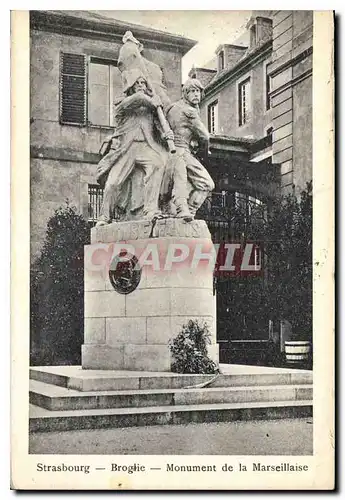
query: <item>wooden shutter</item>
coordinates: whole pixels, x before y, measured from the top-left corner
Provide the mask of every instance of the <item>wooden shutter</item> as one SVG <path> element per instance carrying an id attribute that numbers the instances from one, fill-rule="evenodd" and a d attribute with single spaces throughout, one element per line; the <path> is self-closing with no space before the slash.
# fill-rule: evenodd
<path id="1" fill-rule="evenodd" d="M 60 123 L 85 126 L 87 121 L 87 60 L 84 54 L 61 53 L 60 62 Z"/>

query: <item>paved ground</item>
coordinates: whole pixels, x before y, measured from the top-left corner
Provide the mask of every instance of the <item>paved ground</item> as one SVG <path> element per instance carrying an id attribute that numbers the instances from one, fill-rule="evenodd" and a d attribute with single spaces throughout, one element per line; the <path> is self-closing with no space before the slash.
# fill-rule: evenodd
<path id="1" fill-rule="evenodd" d="M 261 421 L 253 421 L 226 423 L 214 423 L 179 425 L 167 425 L 157 426 L 73 431 L 42 433 L 38 433 L 30 435 L 30 453 L 37 454 L 133 454 L 200 455 L 204 454 L 211 455 L 312 455 L 312 449 L 313 431 L 312 418 L 306 419 L 292 419 Z"/>

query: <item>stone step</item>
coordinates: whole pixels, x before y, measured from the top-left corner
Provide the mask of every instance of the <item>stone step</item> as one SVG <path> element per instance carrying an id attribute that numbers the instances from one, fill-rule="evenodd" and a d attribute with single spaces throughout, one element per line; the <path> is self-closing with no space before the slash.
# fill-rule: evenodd
<path id="1" fill-rule="evenodd" d="M 160 406 L 166 406 L 226 403 L 268 402 L 281 401 L 312 400 L 312 385 L 285 385 L 241 387 L 218 387 L 186 389 L 174 389 L 118 391 L 81 392 L 66 388 L 51 385 L 37 381 L 30 380 L 30 403 L 53 411 L 58 410 L 73 410 L 119 408 L 134 408 Z"/>
<path id="2" fill-rule="evenodd" d="M 59 411 L 50 411 L 30 404 L 30 413 L 29 424 L 30 432 L 45 432 L 71 430 L 142 426 L 212 422 L 226 422 L 242 420 L 252 420 L 298 418 L 312 417 L 312 401 L 300 400 L 298 401 L 277 401 L 269 403 L 265 402 L 211 404 L 205 405 L 179 405 L 171 407 L 126 408 Z"/>
<path id="3" fill-rule="evenodd" d="M 98 391 L 121 391 L 153 389 L 176 389 L 208 382 L 213 379 L 214 375 L 193 375 L 164 372 L 148 372 L 97 370 L 84 370 L 79 366 L 68 366 L 52 367 L 30 367 L 30 379 L 83 392 Z M 212 383 L 212 387 L 222 387 L 280 385 L 299 385 L 312 384 L 313 378 L 312 372 L 307 370 L 279 369 L 267 367 L 244 367 L 236 365 L 220 365 L 222 374 Z"/>

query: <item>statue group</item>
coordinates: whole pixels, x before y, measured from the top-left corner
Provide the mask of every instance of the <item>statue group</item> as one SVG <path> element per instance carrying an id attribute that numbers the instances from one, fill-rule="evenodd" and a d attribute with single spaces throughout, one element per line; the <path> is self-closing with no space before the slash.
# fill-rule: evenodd
<path id="1" fill-rule="evenodd" d="M 107 142 L 103 156 L 97 167 L 97 180 L 104 189 L 103 202 L 97 226 L 109 224 L 116 213 L 116 220 L 154 219 L 161 217 L 179 217 L 188 222 L 193 220 L 197 211 L 214 187 L 214 183 L 206 169 L 192 153 L 198 147 L 208 149 L 209 133 L 199 117 L 199 105 L 203 88 L 198 79 L 190 79 L 183 85 L 182 99 L 172 104 L 164 87 L 161 68 L 141 55 L 143 45 L 129 32 L 125 33 L 117 62 L 122 76 L 123 94 L 115 103 L 115 124 L 113 133 Z"/>

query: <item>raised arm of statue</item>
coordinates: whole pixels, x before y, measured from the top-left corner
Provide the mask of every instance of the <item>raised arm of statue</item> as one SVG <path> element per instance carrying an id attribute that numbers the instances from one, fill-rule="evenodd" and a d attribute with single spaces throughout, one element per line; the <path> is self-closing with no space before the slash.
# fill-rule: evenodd
<path id="1" fill-rule="evenodd" d="M 156 107 L 155 103 L 151 97 L 143 93 L 136 93 L 124 98 L 117 106 L 116 109 L 117 113 L 125 112 L 128 110 L 132 110 L 138 107 L 142 106 L 146 106 L 149 108 L 153 109 Z"/>

